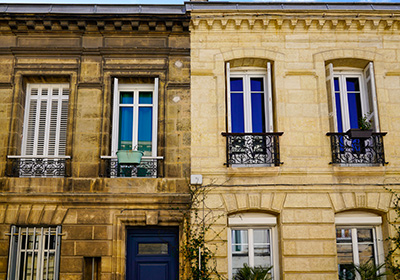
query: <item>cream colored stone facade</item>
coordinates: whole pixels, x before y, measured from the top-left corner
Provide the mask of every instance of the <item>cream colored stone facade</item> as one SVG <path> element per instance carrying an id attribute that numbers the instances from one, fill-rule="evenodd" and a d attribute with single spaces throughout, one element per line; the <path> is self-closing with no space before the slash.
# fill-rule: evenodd
<path id="1" fill-rule="evenodd" d="M 233 213 L 252 212 L 264 212 L 277 216 L 279 265 L 279 279 L 292 280 L 338 279 L 338 270 L 335 225 L 335 215 L 340 212 L 354 210 L 376 213 L 383 218 L 383 234 L 386 238 L 391 229 L 386 220 L 393 220 L 394 214 L 390 208 L 392 196 L 383 187 L 399 190 L 400 159 L 397 144 L 400 140 L 399 122 L 400 56 L 399 12 L 392 9 L 372 11 L 361 5 L 345 9 L 346 4 L 319 8 L 307 4 L 275 6 L 271 4 L 217 4 L 209 2 L 191 5 L 191 47 L 192 141 L 191 158 L 192 174 L 202 174 L 205 184 L 211 190 L 204 204 L 211 210 L 223 216 L 212 225 L 216 232 L 221 232 L 218 236 L 211 234 L 209 243 L 217 245 L 218 271 L 223 275 L 228 276 L 228 216 Z M 332 165 L 330 139 L 325 133 L 333 132 L 329 116 L 329 96 L 327 91 L 325 68 L 330 62 L 355 67 L 361 67 L 360 63 L 374 62 L 377 100 L 381 132 L 388 132 L 384 139 L 384 152 L 388 164 L 376 166 L 348 166 Z M 226 167 L 226 139 L 220 134 L 227 129 L 227 114 L 226 63 L 234 64 L 238 62 L 245 66 L 261 66 L 266 60 L 272 64 L 273 114 L 275 132 L 285 132 L 279 139 L 281 165 L 268 167 Z"/>

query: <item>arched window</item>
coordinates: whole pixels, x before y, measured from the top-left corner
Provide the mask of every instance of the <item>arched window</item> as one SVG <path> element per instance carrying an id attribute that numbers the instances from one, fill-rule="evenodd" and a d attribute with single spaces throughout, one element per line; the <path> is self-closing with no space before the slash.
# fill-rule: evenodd
<path id="1" fill-rule="evenodd" d="M 257 266 L 268 267 L 272 266 L 271 275 L 274 280 L 279 279 L 279 263 L 277 231 L 276 226 L 277 222 L 277 218 L 272 215 L 264 213 L 241 213 L 239 214 L 231 215 L 228 219 L 229 229 L 228 236 L 229 250 L 229 279 L 231 279 L 244 264 L 253 267 Z"/>
<path id="2" fill-rule="evenodd" d="M 339 279 L 355 279 L 355 273 L 352 268 L 352 264 L 357 265 L 363 264 L 368 262 L 372 262 L 377 266 L 384 263 L 384 257 L 382 231 L 381 227 L 382 223 L 382 217 L 372 213 L 357 211 L 347 211 L 349 212 L 338 213 L 335 218 L 336 230 L 336 236 L 338 263 L 338 267 Z"/>

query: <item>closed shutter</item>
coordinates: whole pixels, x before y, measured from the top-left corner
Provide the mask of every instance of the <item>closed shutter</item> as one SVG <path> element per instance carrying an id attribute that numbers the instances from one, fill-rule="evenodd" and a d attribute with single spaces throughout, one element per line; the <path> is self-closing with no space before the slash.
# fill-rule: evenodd
<path id="1" fill-rule="evenodd" d="M 364 112 L 369 118 L 372 122 L 372 127 L 374 131 L 379 132 L 380 131 L 379 126 L 379 122 L 377 104 L 376 90 L 375 85 L 374 72 L 373 63 L 369 62 L 367 66 L 364 70 L 365 81 L 367 93 L 368 112 Z"/>
<path id="2" fill-rule="evenodd" d="M 64 84 L 29 84 L 28 88 L 24 126 L 24 136 L 22 150 L 22 155 L 31 156 L 54 156 L 65 155 L 66 143 L 66 136 L 68 117 L 68 104 L 69 94 L 68 85 Z"/>

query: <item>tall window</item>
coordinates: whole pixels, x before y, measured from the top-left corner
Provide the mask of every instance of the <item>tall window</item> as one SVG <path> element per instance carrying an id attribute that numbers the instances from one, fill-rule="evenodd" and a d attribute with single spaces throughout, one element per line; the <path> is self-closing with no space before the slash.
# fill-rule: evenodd
<path id="1" fill-rule="evenodd" d="M 28 84 L 25 111 L 22 150 L 22 156 L 60 156 L 65 155 L 67 130 L 68 114 L 69 84 Z"/>
<path id="2" fill-rule="evenodd" d="M 356 274 L 351 264 L 358 265 L 370 262 L 377 266 L 384 263 L 384 257 L 382 240 L 382 232 L 381 227 L 382 221 L 381 217 L 373 214 L 355 211 L 337 214 L 335 219 L 336 223 L 336 239 L 337 245 L 338 267 L 339 279 L 344 280 L 351 280 L 356 279 Z"/>
<path id="3" fill-rule="evenodd" d="M 333 120 L 334 129 L 338 132 L 345 132 L 350 129 L 359 128 L 359 119 L 366 116 L 370 122 L 371 121 L 373 130 L 379 133 L 379 122 L 378 118 L 376 97 L 373 64 L 371 61 L 365 69 L 335 69 L 331 63 L 327 67 L 327 87 L 332 99 L 331 110 L 331 116 Z"/>
<path id="4" fill-rule="evenodd" d="M 230 216 L 229 219 L 229 265 L 229 279 L 232 279 L 235 274 L 246 264 L 251 267 L 272 267 L 270 273 L 274 280 L 278 279 L 279 271 L 277 248 L 277 240 L 276 217 L 268 214 L 252 213 L 243 213 Z"/>
<path id="5" fill-rule="evenodd" d="M 118 84 L 118 79 L 114 79 L 114 102 L 113 125 L 112 156 L 115 156 L 118 150 L 139 150 L 144 152 L 144 156 L 157 156 L 157 133 L 158 85 L 158 79 L 156 78 L 154 84 Z"/>
<path id="6" fill-rule="evenodd" d="M 40 280 L 57 280 L 59 273 L 60 238 L 61 228 L 60 226 L 54 227 L 23 227 L 11 226 L 10 248 L 8 270 L 7 279 L 10 280 L 16 280 L 14 279 L 25 280 L 33 279 Z"/>
<path id="7" fill-rule="evenodd" d="M 228 131 L 234 133 L 260 133 L 273 131 L 272 109 L 271 76 L 271 67 L 269 62 L 266 69 L 252 69 L 236 68 L 230 69 L 229 63 L 227 64 L 228 94 Z"/>

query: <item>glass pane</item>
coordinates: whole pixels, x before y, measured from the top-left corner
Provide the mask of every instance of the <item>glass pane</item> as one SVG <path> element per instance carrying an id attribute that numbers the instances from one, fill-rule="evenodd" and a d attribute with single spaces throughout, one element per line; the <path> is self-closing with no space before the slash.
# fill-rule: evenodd
<path id="1" fill-rule="evenodd" d="M 231 78 L 230 81 L 230 90 L 233 91 L 238 91 L 243 92 L 243 79 L 241 78 Z"/>
<path id="2" fill-rule="evenodd" d="M 168 253 L 168 243 L 139 243 L 138 246 L 138 254 L 155 255 L 167 255 Z"/>
<path id="3" fill-rule="evenodd" d="M 258 133 L 265 132 L 265 123 L 264 104 L 264 100 L 263 93 L 252 93 L 251 95 L 252 111 L 252 132 L 254 133 Z"/>
<path id="4" fill-rule="evenodd" d="M 152 98 L 153 92 L 139 92 L 139 104 L 151 104 L 153 103 L 153 99 Z"/>
<path id="5" fill-rule="evenodd" d="M 336 92 L 340 91 L 339 86 L 339 79 L 338 78 L 334 78 L 334 88 L 335 92 Z"/>
<path id="6" fill-rule="evenodd" d="M 360 264 L 365 263 L 371 260 L 372 259 L 375 263 L 374 248 L 373 244 L 359 244 L 359 256 Z"/>
<path id="7" fill-rule="evenodd" d="M 151 155 L 152 149 L 152 112 L 154 110 L 150 107 L 143 107 L 139 108 L 139 114 L 138 135 L 138 150 L 143 151 L 145 156 L 146 155 Z"/>
<path id="8" fill-rule="evenodd" d="M 250 80 L 251 86 L 251 90 L 252 92 L 257 91 L 264 91 L 263 80 L 263 78 L 251 78 Z"/>
<path id="9" fill-rule="evenodd" d="M 360 91 L 359 83 L 359 79 L 357 78 L 346 78 L 346 83 L 347 91 Z"/>
<path id="10" fill-rule="evenodd" d="M 232 230 L 232 266 L 233 274 L 235 274 L 239 269 L 243 267 L 244 264 L 249 264 L 249 260 L 248 239 L 248 231 L 246 230 Z"/>
<path id="11" fill-rule="evenodd" d="M 336 109 L 337 119 L 337 127 L 338 131 L 336 132 L 343 132 L 342 117 L 341 106 L 340 93 L 338 92 L 336 93 L 335 94 Z"/>
<path id="12" fill-rule="evenodd" d="M 267 267 L 272 265 L 271 255 L 270 236 L 270 230 L 268 229 L 256 229 L 258 230 L 253 230 L 254 237 L 254 265 L 256 266 L 260 266 Z"/>
<path id="13" fill-rule="evenodd" d="M 357 229 L 357 234 L 358 242 L 373 242 L 373 229 L 371 228 L 366 228 L 364 229 Z"/>
<path id="14" fill-rule="evenodd" d="M 133 96 L 133 92 L 120 92 L 120 104 L 133 104 L 133 100 L 134 100 Z"/>
<path id="15" fill-rule="evenodd" d="M 243 97 L 243 93 L 231 93 L 231 120 L 232 132 L 235 133 L 243 133 L 244 131 L 244 110 Z"/>
<path id="16" fill-rule="evenodd" d="M 121 109 L 120 107 L 119 134 L 119 150 L 132 150 L 132 142 L 133 120 L 133 108 L 126 107 L 122 107 Z"/>
<path id="17" fill-rule="evenodd" d="M 345 228 L 337 228 L 336 231 L 336 235 L 337 243 L 352 243 L 351 233 L 351 229 Z"/>

